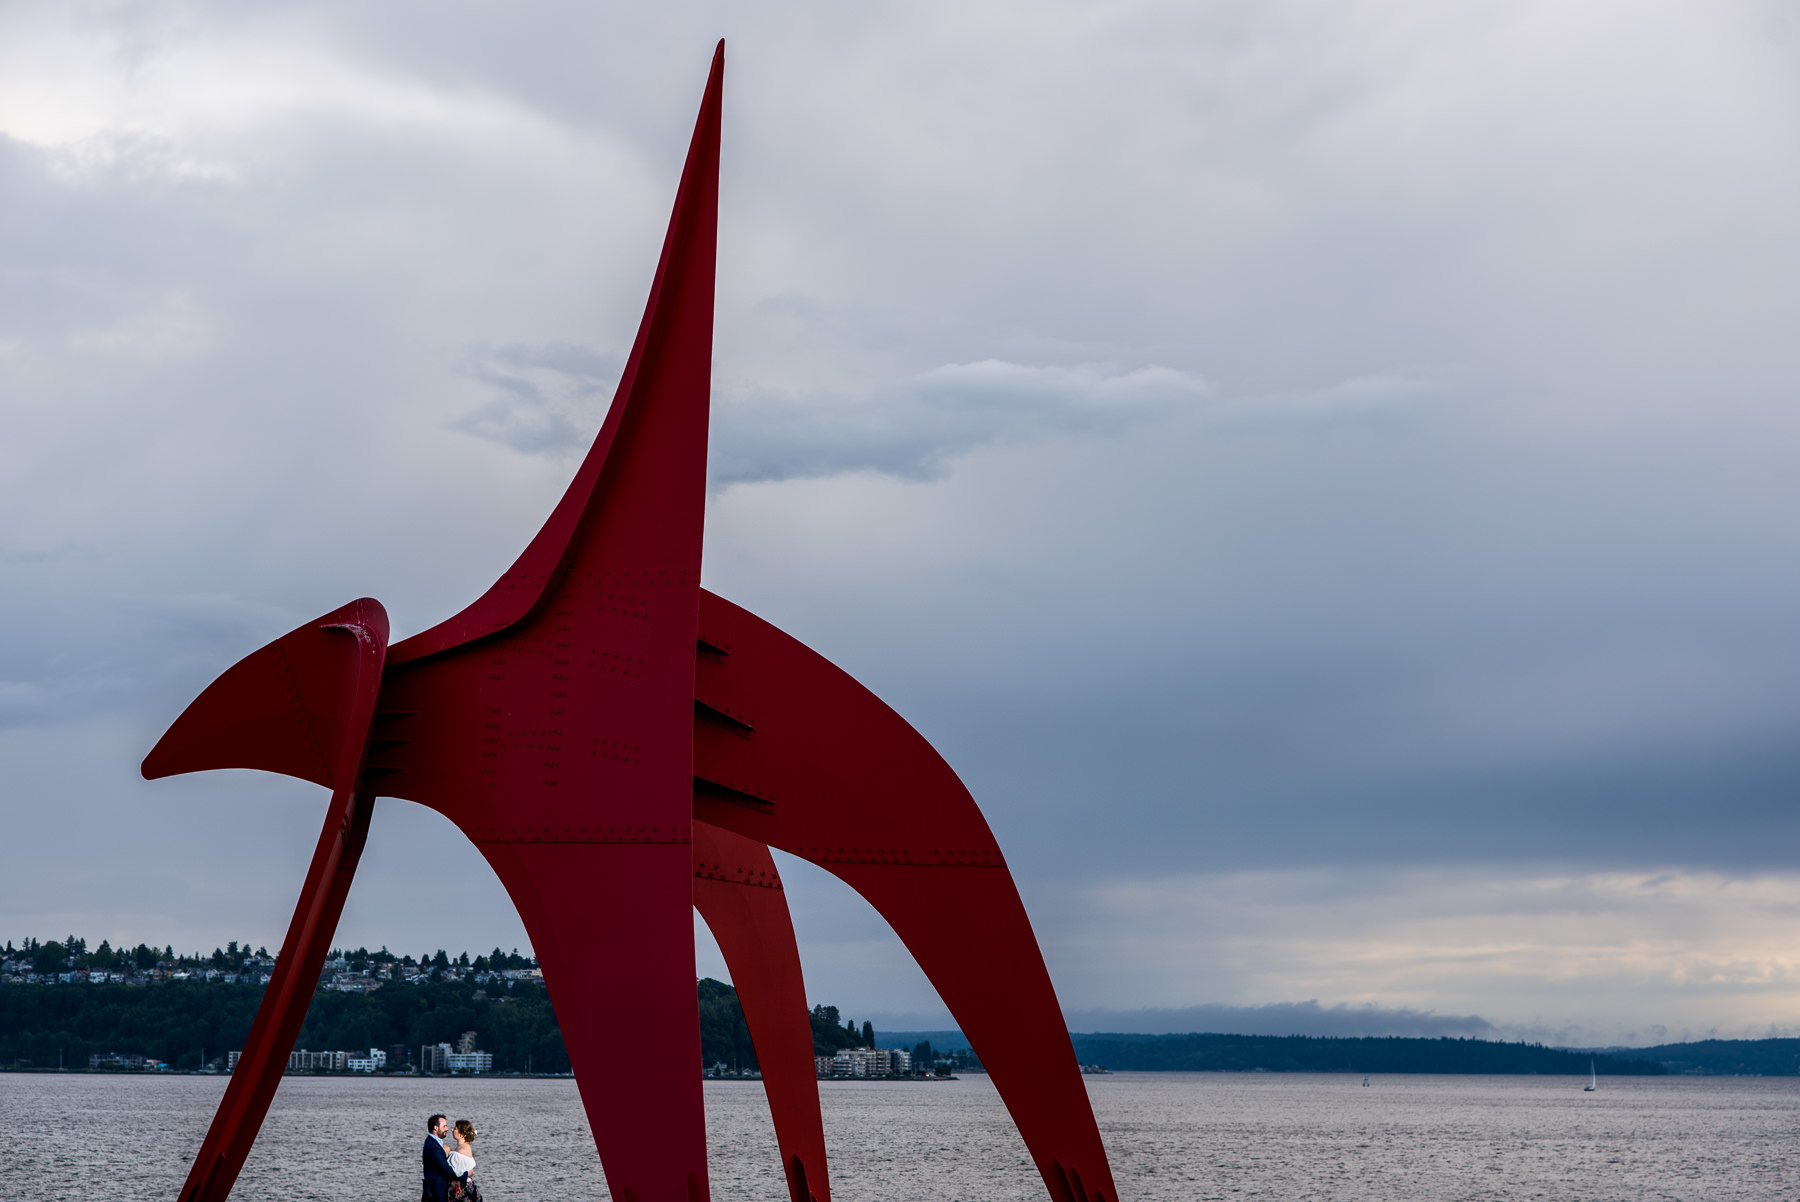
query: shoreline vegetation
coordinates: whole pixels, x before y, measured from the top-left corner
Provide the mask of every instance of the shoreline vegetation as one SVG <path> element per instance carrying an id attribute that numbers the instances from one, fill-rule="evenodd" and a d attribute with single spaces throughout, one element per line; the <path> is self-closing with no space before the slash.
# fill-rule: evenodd
<path id="1" fill-rule="evenodd" d="M 65 941 L 0 949 L 0 1071 L 135 1071 L 139 1065 L 177 1072 L 220 1071 L 247 1036 L 274 958 L 245 944 L 189 957 L 149 948 L 89 950 L 73 936 Z M 374 1074 L 417 1073 L 412 1052 L 478 1036 L 495 1076 L 567 1077 L 571 1069 L 553 1008 L 534 960 L 517 954 L 396 956 L 385 950 L 333 951 L 295 1045 L 303 1049 L 385 1049 L 389 1061 Z M 1572 1049 L 1464 1038 L 1259 1036 L 1224 1034 L 1071 1033 L 1072 1050 L 1085 1071 L 1168 1071 L 1586 1075 L 1590 1057 L 1599 1076 L 1723 1075 L 1800 1077 L 1800 1039 L 1710 1040 L 1635 1048 Z M 710 1078 L 759 1076 L 754 1048 L 733 986 L 709 978 L 697 981 L 702 1069 Z M 916 1079 L 983 1070 L 968 1048 L 939 1048 L 917 1033 L 883 1033 L 888 1045 L 910 1052 L 913 1069 L 892 1079 Z M 816 1058 L 877 1047 L 872 1024 L 842 1021 L 837 1007 L 815 1006 L 811 1013 Z"/>
<path id="2" fill-rule="evenodd" d="M 265 949 L 235 942 L 208 955 L 148 947 L 89 949 L 85 940 L 72 936 L 60 941 L 28 940 L 0 948 L 0 1071 L 227 1072 L 250 1030 L 276 961 Z M 536 960 L 518 953 L 397 955 L 385 948 L 330 951 L 291 1056 L 288 1072 L 347 1075 L 469 1071 L 522 1076 L 566 1076 L 572 1067 Z M 960 1069 L 980 1071 L 978 1059 L 968 1049 L 934 1050 L 928 1040 L 877 1053 L 872 1024 L 841 1020 L 836 1006 L 814 1006 L 810 1015 L 818 1075 L 867 1079 L 946 1077 Z M 709 978 L 696 981 L 702 1072 L 709 1077 L 756 1077 L 760 1070 L 734 987 Z"/>
<path id="3" fill-rule="evenodd" d="M 0 1071 L 205 1072 L 226 1070 L 229 1054 L 243 1047 L 262 997 L 263 985 L 204 981 L 170 981 L 154 988 L 115 983 L 27 984 L 0 982 Z M 565 1076 L 572 1070 L 547 990 L 540 981 L 426 981 L 377 990 L 345 992 L 322 985 L 314 995 L 296 1042 L 297 1049 L 384 1049 L 388 1061 L 369 1075 L 349 1068 L 305 1068 L 301 1074 L 376 1076 L 419 1073 L 412 1054 L 422 1047 L 478 1041 L 492 1057 L 488 1075 Z M 752 1077 L 760 1072 L 735 988 L 709 978 L 697 982 L 701 1040 L 700 1067 L 710 1077 Z M 836 1007 L 815 1006 L 811 1015 L 816 1056 L 872 1046 L 872 1026 L 840 1025 Z M 927 1041 L 908 1049 L 932 1076 L 980 1068 L 969 1050 L 934 1052 Z"/>

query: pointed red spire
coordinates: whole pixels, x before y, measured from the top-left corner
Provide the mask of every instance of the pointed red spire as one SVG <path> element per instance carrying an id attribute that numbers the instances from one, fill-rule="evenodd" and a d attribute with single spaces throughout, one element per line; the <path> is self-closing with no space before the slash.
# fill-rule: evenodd
<path id="1" fill-rule="evenodd" d="M 709 410 L 724 52 L 723 39 L 716 48 L 660 258 L 640 327 L 605 421 L 575 477 L 553 513 L 512 567 L 478 600 L 453 617 L 392 647 L 388 660 L 395 664 L 440 652 L 514 625 L 538 604 L 586 520 L 610 491 L 609 465 L 628 458 L 641 494 L 631 500 L 657 510 L 662 526 L 680 525 L 692 545 L 679 551 L 680 560 L 697 574 Z M 654 410 L 652 432 L 639 431 L 647 410 Z M 643 548 L 661 561 L 673 547 Z M 634 443 L 627 458 L 624 441 Z"/>

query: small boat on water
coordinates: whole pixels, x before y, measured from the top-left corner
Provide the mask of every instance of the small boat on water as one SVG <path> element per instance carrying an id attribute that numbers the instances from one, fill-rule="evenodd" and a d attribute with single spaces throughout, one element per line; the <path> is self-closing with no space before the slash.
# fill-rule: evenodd
<path id="1" fill-rule="evenodd" d="M 1591 1092 L 1597 1090 L 1597 1074 L 1595 1070 L 1594 1058 L 1590 1057 L 1590 1083 L 1583 1088 L 1583 1092 Z"/>

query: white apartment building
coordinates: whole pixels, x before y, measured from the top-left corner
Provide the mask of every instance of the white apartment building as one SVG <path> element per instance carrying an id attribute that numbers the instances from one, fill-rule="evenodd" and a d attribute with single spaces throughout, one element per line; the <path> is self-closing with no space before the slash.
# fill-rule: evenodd
<path id="1" fill-rule="evenodd" d="M 452 1072 L 467 1072 L 484 1073 L 492 1070 L 493 1057 L 490 1052 L 480 1051 L 448 1052 L 445 1057 L 447 1069 Z"/>
<path id="2" fill-rule="evenodd" d="M 878 1049 L 857 1048 L 840 1050 L 830 1060 L 831 1075 L 864 1078 L 872 1076 L 905 1075 L 911 1072 L 911 1054 L 900 1049 Z"/>
<path id="3" fill-rule="evenodd" d="M 473 1049 L 473 1032 L 458 1041 L 461 1050 L 453 1050 L 451 1044 L 422 1045 L 419 1064 L 420 1072 L 471 1072 L 480 1073 L 492 1071 L 493 1053 Z"/>
<path id="4" fill-rule="evenodd" d="M 386 1051 L 371 1048 L 367 1057 L 349 1057 L 346 1062 L 346 1067 L 351 1071 L 367 1072 L 371 1073 L 385 1066 L 387 1058 Z"/>
<path id="5" fill-rule="evenodd" d="M 342 1051 L 332 1052 L 328 1051 L 316 1052 L 300 1049 L 289 1054 L 288 1065 L 289 1071 L 332 1070 L 339 1071 L 346 1069 L 350 1053 Z"/>

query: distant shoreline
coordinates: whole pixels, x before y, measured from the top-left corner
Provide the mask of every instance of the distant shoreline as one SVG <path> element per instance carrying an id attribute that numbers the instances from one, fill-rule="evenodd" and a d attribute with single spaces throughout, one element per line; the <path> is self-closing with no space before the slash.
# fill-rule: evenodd
<path id="1" fill-rule="evenodd" d="M 522 1073 L 502 1072 L 455 1074 L 379 1073 L 319 1071 L 283 1074 L 284 1079 L 293 1079 L 442 1082 L 539 1080 L 552 1081 L 573 1081 L 574 1073 Z M 194 1070 L 132 1070 L 0 1065 L 0 1074 L 147 1079 L 185 1078 L 230 1078 L 231 1073 Z M 960 1076 L 854 1077 L 817 1078 L 819 1084 L 927 1084 L 960 1081 Z M 703 1076 L 702 1081 L 762 1085 L 762 1077 Z"/>
<path id="2" fill-rule="evenodd" d="M 1624 1075 L 1800 1076 L 1800 1039 L 1708 1040 L 1633 1048 L 1574 1048 L 1462 1038 L 1274 1036 L 1215 1033 L 1076 1033 L 1061 1050 L 1052 1041 L 1033 1053 L 1115 1071 L 1192 1071 L 1553 1075 Z M 223 1069 L 231 1051 L 242 1047 L 263 997 L 257 984 L 171 981 L 154 989 L 119 983 L 21 984 L 0 981 L 0 1072 L 139 1073 L 145 1060 L 168 1066 L 151 1071 L 193 1076 L 203 1062 Z M 569 1061 L 547 992 L 536 980 L 479 983 L 446 979 L 368 991 L 316 990 L 297 1041 L 300 1049 L 351 1048 L 356 1051 L 330 1053 L 334 1069 L 360 1061 L 430 1064 L 413 1039 L 447 1050 L 445 1040 L 480 1048 L 482 1062 L 456 1066 L 514 1079 L 568 1079 Z M 983 1071 L 959 1031 L 883 1032 L 842 1022 L 836 1008 L 820 1006 L 810 1014 L 816 1060 L 870 1046 L 926 1055 L 934 1068 L 965 1075 Z M 732 987 L 706 978 L 698 983 L 701 1065 L 756 1066 L 755 1048 Z M 295 1058 L 293 1075 L 337 1075 L 313 1068 L 327 1054 L 316 1051 Z M 388 1079 L 410 1074 L 382 1072 L 367 1074 Z M 449 1068 L 447 1056 L 430 1067 Z"/>
<path id="3" fill-rule="evenodd" d="M 1658 1061 L 1615 1054 L 1580 1053 L 1532 1043 L 1488 1041 L 1462 1038 L 1259 1036 L 1208 1034 L 1149 1036 L 1126 1034 L 1080 1034 L 1070 1037 L 1078 1060 L 1117 1070 L 1170 1071 L 1320 1072 L 1359 1075 L 1443 1074 L 1576 1076 L 1594 1071 L 1607 1076 L 1662 1076 L 1670 1070 Z"/>
<path id="4" fill-rule="evenodd" d="M 1326 1077 L 1354 1082 L 1365 1076 L 1374 1080 L 1413 1077 L 1470 1078 L 1474 1077 L 1515 1078 L 1539 1077 L 1548 1080 L 1587 1080 L 1586 1069 L 1576 1073 L 1360 1072 L 1352 1070 L 1186 1069 L 1119 1069 L 1097 1075 L 1108 1077 L 1242 1076 L 1247 1077 Z M 319 1073 L 290 1075 L 297 1078 L 341 1083 L 350 1081 L 435 1083 L 439 1085 L 517 1081 L 574 1082 L 574 1074 L 471 1074 L 464 1076 L 420 1076 L 408 1074 Z M 202 1073 L 195 1070 L 163 1071 L 118 1071 L 0 1066 L 0 1076 L 132 1079 L 141 1081 L 216 1077 L 228 1079 L 229 1073 Z M 1671 1073 L 1630 1074 L 1631 1079 L 1667 1082 L 1734 1080 L 1779 1080 L 1800 1074 L 1740 1073 Z M 933 1077 L 905 1078 L 824 1078 L 817 1081 L 821 1088 L 836 1085 L 909 1085 L 967 1081 L 969 1077 Z M 705 1084 L 763 1085 L 759 1078 L 703 1078 Z M 1625 1078 L 1599 1075 L 1617 1084 Z"/>

